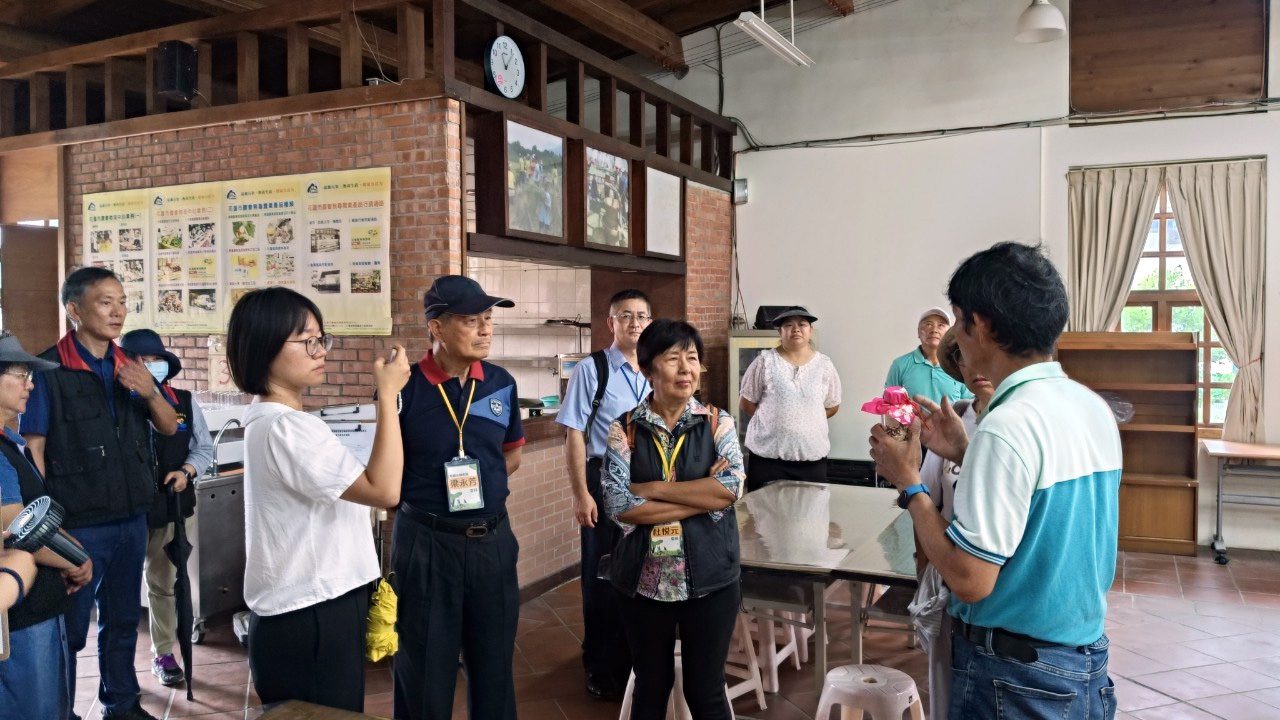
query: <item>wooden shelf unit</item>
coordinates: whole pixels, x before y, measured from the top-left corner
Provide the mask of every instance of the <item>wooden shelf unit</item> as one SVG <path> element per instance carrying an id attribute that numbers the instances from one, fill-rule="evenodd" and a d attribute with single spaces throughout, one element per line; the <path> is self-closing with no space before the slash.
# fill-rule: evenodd
<path id="1" fill-rule="evenodd" d="M 1195 333 L 1065 333 L 1058 343 L 1058 357 L 1067 375 L 1096 391 L 1112 393 L 1135 405 L 1132 421 L 1120 425 L 1124 464 L 1120 494 L 1119 544 L 1121 550 L 1189 555 L 1196 554 L 1198 487 L 1196 479 L 1196 419 L 1197 342 Z"/>

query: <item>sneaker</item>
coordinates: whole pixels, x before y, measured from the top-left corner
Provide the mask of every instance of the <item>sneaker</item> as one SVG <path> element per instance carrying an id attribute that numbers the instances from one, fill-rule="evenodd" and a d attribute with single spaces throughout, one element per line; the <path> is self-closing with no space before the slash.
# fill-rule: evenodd
<path id="1" fill-rule="evenodd" d="M 102 714 L 103 720 L 159 720 L 157 718 L 146 711 L 140 706 L 140 701 L 136 701 L 134 705 L 128 709 L 109 712 L 104 708 Z"/>
<path id="2" fill-rule="evenodd" d="M 152 672 L 158 679 L 161 684 L 167 686 L 173 686 L 181 683 L 184 679 L 184 673 L 172 654 L 166 654 L 154 658 L 152 664 Z"/>

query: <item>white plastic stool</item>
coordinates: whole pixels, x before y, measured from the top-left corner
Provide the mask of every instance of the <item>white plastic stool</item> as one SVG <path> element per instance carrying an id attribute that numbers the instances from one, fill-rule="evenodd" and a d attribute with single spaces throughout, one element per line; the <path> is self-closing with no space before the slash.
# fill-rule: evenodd
<path id="1" fill-rule="evenodd" d="M 924 712 L 914 680 L 904 672 L 879 665 L 845 665 L 831 670 L 827 673 L 815 720 L 829 720 L 830 712 L 834 705 L 841 706 L 841 720 L 862 720 L 864 711 L 869 712 L 872 720 L 900 720 L 905 711 L 911 710 L 911 720 L 924 720 Z"/>
<path id="2" fill-rule="evenodd" d="M 677 639 L 674 654 L 674 684 L 668 703 L 667 720 L 692 720 L 692 714 L 684 697 L 683 686 L 681 648 L 681 643 Z M 619 720 L 630 720 L 632 702 L 636 677 L 634 671 L 631 671 L 622 701 Z"/>
<path id="3" fill-rule="evenodd" d="M 743 613 L 739 613 L 737 619 L 729 653 L 726 659 L 725 673 L 727 677 L 741 680 L 732 684 L 726 683 L 726 693 L 731 704 L 734 699 L 750 692 L 754 692 L 759 709 L 763 711 L 767 708 L 758 657 L 750 631 L 747 616 Z"/>
<path id="4" fill-rule="evenodd" d="M 778 668 L 790 658 L 795 669 L 799 670 L 801 665 L 797 628 L 784 620 L 791 619 L 791 614 L 783 611 L 758 612 L 754 618 L 760 645 L 759 661 L 763 678 L 764 690 L 768 692 L 779 692 Z"/>

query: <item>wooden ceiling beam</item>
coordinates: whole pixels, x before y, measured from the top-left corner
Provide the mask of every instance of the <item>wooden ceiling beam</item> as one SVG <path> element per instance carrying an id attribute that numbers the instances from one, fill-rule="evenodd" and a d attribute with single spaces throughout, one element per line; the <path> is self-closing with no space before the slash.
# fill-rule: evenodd
<path id="1" fill-rule="evenodd" d="M 672 30 L 620 0 L 539 0 L 540 3 L 573 19 L 595 32 L 616 42 L 672 71 L 687 69 L 681 38 Z"/>
<path id="2" fill-rule="evenodd" d="M 66 41 L 43 34 L 25 30 L 9 25 L 0 24 L 0 61 L 9 61 L 29 55 L 65 48 L 70 45 Z"/>
<path id="3" fill-rule="evenodd" d="M 11 0 L 0 6 L 0 23 L 24 27 L 36 25 L 46 26 L 71 14 L 92 3 L 95 0 Z"/>

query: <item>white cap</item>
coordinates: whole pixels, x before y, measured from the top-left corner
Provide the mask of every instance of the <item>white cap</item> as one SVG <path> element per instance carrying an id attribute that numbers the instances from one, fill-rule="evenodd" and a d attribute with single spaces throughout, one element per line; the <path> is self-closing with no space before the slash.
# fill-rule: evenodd
<path id="1" fill-rule="evenodd" d="M 928 317 L 937 315 L 943 317 L 949 325 L 954 324 L 954 319 L 950 312 L 941 307 L 931 307 L 921 314 L 918 322 L 922 322 Z"/>

